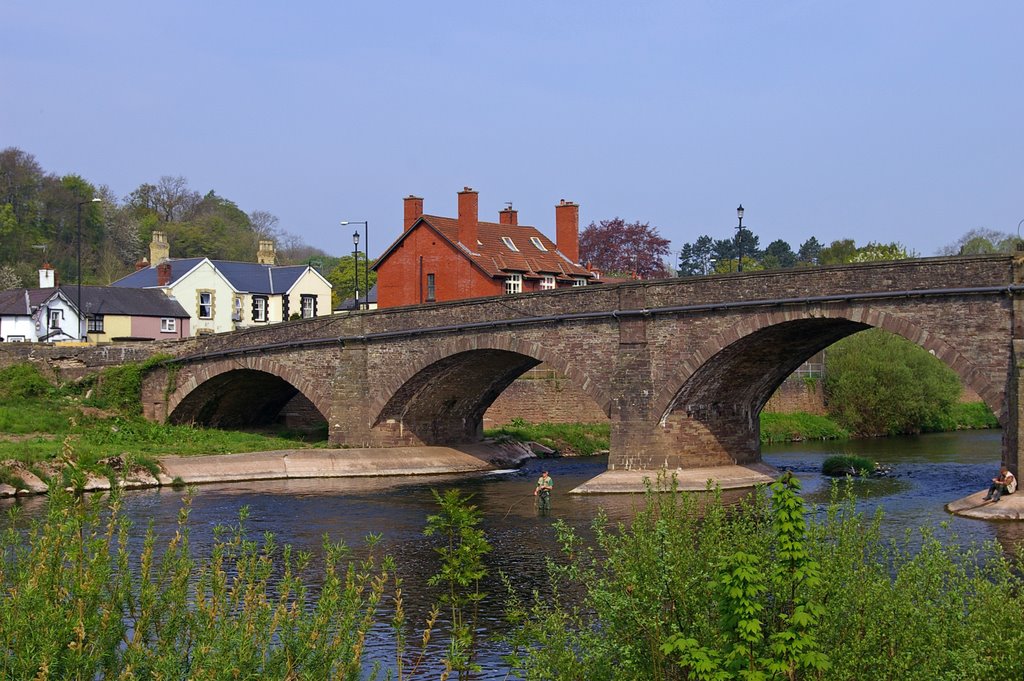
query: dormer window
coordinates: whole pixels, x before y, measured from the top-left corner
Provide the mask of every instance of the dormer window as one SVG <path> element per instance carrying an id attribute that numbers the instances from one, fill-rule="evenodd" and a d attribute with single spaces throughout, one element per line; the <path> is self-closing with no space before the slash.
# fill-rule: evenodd
<path id="1" fill-rule="evenodd" d="M 506 236 L 501 237 L 504 244 L 511 250 L 515 252 L 519 252 L 519 250 L 514 243 L 511 238 Z"/>
<path id="2" fill-rule="evenodd" d="M 573 287 L 580 287 L 585 286 L 589 283 L 586 278 L 581 278 L 577 277 L 579 278 L 574 278 L 573 283 Z"/>
<path id="3" fill-rule="evenodd" d="M 531 241 L 536 248 L 541 251 L 546 252 L 547 250 L 539 238 L 534 236 L 535 237 L 529 237 Z"/>
<path id="4" fill-rule="evenodd" d="M 509 295 L 522 293 L 522 274 L 518 273 L 512 273 L 507 276 L 505 283 L 505 293 Z"/>

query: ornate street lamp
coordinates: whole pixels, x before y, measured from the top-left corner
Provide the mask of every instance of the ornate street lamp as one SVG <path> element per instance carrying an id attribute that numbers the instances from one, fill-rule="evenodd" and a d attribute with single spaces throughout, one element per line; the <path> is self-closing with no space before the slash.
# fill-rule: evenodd
<path id="1" fill-rule="evenodd" d="M 737 236 L 738 258 L 737 272 L 743 272 L 742 261 L 743 252 L 742 247 L 742 222 L 744 211 L 742 204 L 740 204 L 737 209 L 738 221 Z"/>
<path id="2" fill-rule="evenodd" d="M 76 217 L 77 229 L 77 281 L 76 314 L 78 318 L 78 331 L 77 340 L 81 340 L 83 336 L 82 327 L 84 321 L 81 304 L 82 274 L 82 261 L 81 257 L 82 247 L 82 237 L 81 224 L 82 206 L 88 204 L 101 202 L 101 198 L 92 198 L 94 199 L 76 202 L 77 218 Z"/>
<path id="3" fill-rule="evenodd" d="M 369 292 L 368 276 L 369 262 L 368 227 L 368 221 L 342 221 L 340 225 L 355 225 L 362 224 L 364 227 L 364 250 L 367 254 L 365 259 L 364 284 L 364 293 L 366 297 L 366 309 L 369 309 L 369 302 L 368 298 Z M 357 309 L 359 301 L 357 296 L 356 305 Z M 357 286 L 358 289 L 358 281 Z"/>

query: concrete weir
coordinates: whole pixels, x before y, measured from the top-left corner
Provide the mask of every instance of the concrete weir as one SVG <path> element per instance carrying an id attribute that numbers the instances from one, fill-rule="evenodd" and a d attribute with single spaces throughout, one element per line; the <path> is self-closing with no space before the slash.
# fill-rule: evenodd
<path id="1" fill-rule="evenodd" d="M 704 491 L 714 486 L 724 490 L 750 488 L 760 484 L 769 484 L 780 476 L 780 471 L 762 461 L 753 464 L 670 470 L 609 470 L 586 482 L 570 492 L 574 494 L 642 493 L 649 487 L 655 487 L 660 477 L 664 476 L 667 485 L 674 477 L 677 491 Z"/>
<path id="2" fill-rule="evenodd" d="M 170 484 L 176 480 L 186 484 L 263 480 L 421 475 L 476 472 L 517 466 L 534 455 L 526 448 L 482 443 L 453 447 L 433 446 L 386 448 L 310 449 L 184 457 L 176 456 L 161 457 L 160 463 L 164 473 L 160 476 L 161 484 Z"/>

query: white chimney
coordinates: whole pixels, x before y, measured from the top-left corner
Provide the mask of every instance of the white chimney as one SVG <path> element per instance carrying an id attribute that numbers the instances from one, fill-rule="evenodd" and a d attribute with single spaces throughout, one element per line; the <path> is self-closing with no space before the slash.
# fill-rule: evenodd
<path id="1" fill-rule="evenodd" d="M 55 287 L 55 272 L 49 264 L 43 264 L 39 271 L 39 288 L 51 288 Z"/>

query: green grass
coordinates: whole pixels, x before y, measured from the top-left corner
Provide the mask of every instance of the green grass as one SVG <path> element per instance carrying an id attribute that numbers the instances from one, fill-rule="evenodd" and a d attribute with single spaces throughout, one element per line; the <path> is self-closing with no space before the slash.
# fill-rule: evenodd
<path id="1" fill-rule="evenodd" d="M 768 413 L 762 412 L 760 419 L 761 428 L 760 437 L 762 444 L 766 444 L 806 440 L 827 440 L 846 439 L 850 438 L 850 433 L 841 427 L 830 418 L 801 412 L 787 413 Z"/>
<path id="2" fill-rule="evenodd" d="M 49 384 L 33 365 L 24 364 L 0 370 L 0 460 L 11 459 L 24 463 L 36 471 L 42 462 L 74 461 L 77 475 L 87 471 L 103 475 L 111 474 L 99 461 L 118 455 L 132 465 L 155 470 L 157 457 L 165 455 L 196 455 L 268 451 L 326 445 L 326 426 L 312 434 L 282 429 L 269 429 L 258 432 L 244 432 L 152 423 L 139 416 L 138 388 L 146 366 L 130 365 L 108 370 L 80 383 L 56 387 Z M 15 475 L 0 468 L 0 481 L 15 482 Z"/>
<path id="3" fill-rule="evenodd" d="M 511 423 L 501 427 L 485 430 L 485 436 L 497 439 L 508 438 L 524 442 L 533 441 L 544 445 L 563 455 L 591 455 L 609 448 L 610 423 L 531 424 L 520 419 L 514 419 Z"/>
<path id="4" fill-rule="evenodd" d="M 863 476 L 868 475 L 875 470 L 875 466 L 872 461 L 864 457 L 853 455 L 835 455 L 827 458 L 822 465 L 822 474 L 829 476 L 837 476 L 852 475 Z"/>
<path id="5" fill-rule="evenodd" d="M 981 401 L 971 403 L 957 403 L 952 410 L 952 418 L 957 430 L 974 429 L 987 429 L 1000 427 L 996 418 L 989 407 Z"/>

